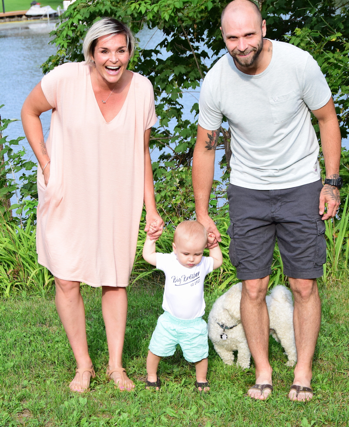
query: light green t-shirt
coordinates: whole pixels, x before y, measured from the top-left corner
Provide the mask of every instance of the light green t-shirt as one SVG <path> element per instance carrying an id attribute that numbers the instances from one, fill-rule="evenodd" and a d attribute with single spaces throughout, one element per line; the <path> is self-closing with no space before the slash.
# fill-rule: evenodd
<path id="1" fill-rule="evenodd" d="M 208 130 L 218 130 L 222 122 L 223 114 L 227 118 L 231 131 L 231 184 L 253 189 L 281 189 L 295 187 L 316 181 L 321 177 L 318 161 L 319 146 L 311 121 L 310 110 L 316 110 L 326 105 L 331 96 L 331 91 L 317 63 L 310 54 L 292 45 L 272 40 L 273 46 L 272 58 L 268 68 L 258 75 L 248 75 L 238 70 L 231 56 L 227 54 L 221 58 L 207 74 L 201 87 L 199 125 Z"/>

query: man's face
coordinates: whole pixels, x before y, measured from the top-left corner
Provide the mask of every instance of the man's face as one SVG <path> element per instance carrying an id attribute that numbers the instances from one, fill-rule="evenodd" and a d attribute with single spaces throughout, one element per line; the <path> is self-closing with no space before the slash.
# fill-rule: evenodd
<path id="1" fill-rule="evenodd" d="M 233 47 L 230 51 L 227 44 L 227 46 L 229 53 L 240 66 L 242 68 L 248 68 L 253 66 L 257 60 L 263 48 L 263 36 L 261 36 L 260 40 L 253 45 L 250 43 L 246 48 L 246 49 L 241 51 L 238 47 Z"/>
<path id="2" fill-rule="evenodd" d="M 258 65 L 258 59 L 263 48 L 263 38 L 266 33 L 265 21 L 261 23 L 255 14 L 247 14 L 235 13 L 224 18 L 223 26 L 221 28 L 224 40 L 228 51 L 233 58 L 238 68 L 242 71 L 247 72 Z"/>

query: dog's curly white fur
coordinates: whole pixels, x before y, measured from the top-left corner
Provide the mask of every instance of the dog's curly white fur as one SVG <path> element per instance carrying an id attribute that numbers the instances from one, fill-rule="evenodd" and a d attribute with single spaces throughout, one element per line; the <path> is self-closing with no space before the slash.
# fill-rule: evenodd
<path id="1" fill-rule="evenodd" d="M 238 350 L 237 365 L 245 369 L 250 367 L 250 362 L 251 354 L 247 342 L 244 330 L 241 323 L 240 310 L 242 283 L 238 283 L 230 288 L 229 290 L 216 300 L 209 315 L 208 322 L 208 333 L 216 351 L 222 359 L 224 363 L 232 365 L 234 361 L 234 356 L 233 351 Z M 286 287 L 279 285 L 274 288 L 266 298 L 270 322 L 270 333 L 283 347 L 288 358 L 287 366 L 294 366 L 297 359 L 293 322 L 293 305 L 292 294 Z"/>

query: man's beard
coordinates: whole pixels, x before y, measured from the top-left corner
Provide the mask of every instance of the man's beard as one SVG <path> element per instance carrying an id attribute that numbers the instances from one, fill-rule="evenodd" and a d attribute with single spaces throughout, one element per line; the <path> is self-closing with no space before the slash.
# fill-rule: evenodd
<path id="1" fill-rule="evenodd" d="M 261 41 L 255 52 L 254 50 L 254 53 L 251 58 L 249 58 L 248 62 L 243 62 L 236 56 L 231 52 L 229 52 L 230 54 L 237 63 L 242 67 L 251 67 L 257 60 L 259 56 L 262 51 L 263 47 L 263 35 L 261 38 Z"/>

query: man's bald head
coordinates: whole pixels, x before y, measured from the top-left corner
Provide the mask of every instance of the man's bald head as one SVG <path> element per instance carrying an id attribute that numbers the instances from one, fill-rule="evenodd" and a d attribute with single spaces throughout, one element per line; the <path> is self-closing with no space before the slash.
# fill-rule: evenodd
<path id="1" fill-rule="evenodd" d="M 227 5 L 222 14 L 222 25 L 221 27 L 222 35 L 228 51 L 234 60 L 235 64 L 242 72 L 246 72 L 247 74 L 254 73 L 261 69 L 264 63 L 261 58 L 266 60 L 267 56 L 262 54 L 264 45 L 263 37 L 266 35 L 266 25 L 256 4 L 250 0 L 234 0 Z"/>
<path id="2" fill-rule="evenodd" d="M 260 11 L 257 5 L 254 1 L 250 0 L 234 0 L 228 4 L 223 10 L 221 16 L 221 25 L 223 29 L 223 20 L 224 22 L 225 15 L 233 14 L 237 12 L 254 13 L 257 17 L 260 22 L 260 25 L 262 25 L 262 16 Z"/>

